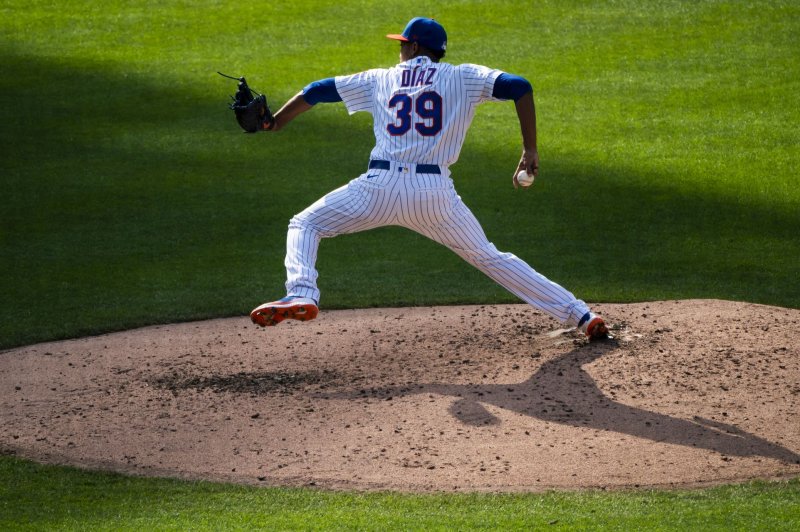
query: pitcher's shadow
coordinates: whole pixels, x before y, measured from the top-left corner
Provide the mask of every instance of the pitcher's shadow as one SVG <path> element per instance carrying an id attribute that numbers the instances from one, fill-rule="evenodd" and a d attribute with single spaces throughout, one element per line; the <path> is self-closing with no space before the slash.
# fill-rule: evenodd
<path id="1" fill-rule="evenodd" d="M 422 394 L 433 394 L 456 397 L 455 401 L 449 408 L 450 413 L 464 424 L 474 426 L 499 424 L 500 420 L 486 409 L 485 405 L 491 405 L 537 419 L 567 425 L 620 433 L 657 442 L 705 449 L 732 456 L 758 456 L 795 464 L 800 462 L 800 455 L 782 446 L 759 437 L 727 423 L 696 417 L 691 420 L 673 417 L 620 403 L 605 395 L 584 367 L 618 346 L 613 342 L 580 346 L 561 356 L 545 363 L 529 379 L 517 384 L 482 384 L 476 385 L 430 384 L 402 387 L 385 387 L 370 390 L 373 395 L 398 397 Z M 365 398 L 364 392 L 324 393 L 325 398 Z"/>

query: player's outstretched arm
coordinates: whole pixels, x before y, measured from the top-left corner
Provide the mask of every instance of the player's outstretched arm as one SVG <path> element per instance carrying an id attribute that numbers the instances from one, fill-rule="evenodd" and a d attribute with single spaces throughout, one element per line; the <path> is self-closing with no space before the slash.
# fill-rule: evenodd
<path id="1" fill-rule="evenodd" d="M 520 170 L 525 170 L 529 175 L 538 176 L 539 158 L 537 143 L 536 118 L 534 101 L 532 91 L 529 91 L 515 101 L 516 110 L 520 124 L 523 141 L 523 151 L 519 164 L 515 170 L 513 180 L 515 188 L 518 186 L 516 175 Z"/>
<path id="2" fill-rule="evenodd" d="M 521 186 L 517 176 L 523 170 L 530 176 L 536 177 L 538 174 L 539 158 L 537 146 L 536 118 L 532 87 L 529 81 L 517 75 L 503 73 L 495 79 L 492 96 L 502 100 L 514 100 L 517 114 L 520 124 L 523 142 L 523 149 L 522 156 L 514 172 L 513 179 L 514 188 Z"/>
<path id="3" fill-rule="evenodd" d="M 280 109 L 274 116 L 275 122 L 273 128 L 269 131 L 278 131 L 301 114 L 311 109 L 313 106 L 304 99 L 302 91 L 301 91 L 283 105 Z"/>
<path id="4" fill-rule="evenodd" d="M 275 115 L 276 122 L 272 130 L 277 131 L 290 122 L 299 115 L 309 110 L 315 105 L 322 102 L 330 103 L 343 101 L 337 90 L 334 78 L 327 78 L 309 84 L 284 105 Z"/>

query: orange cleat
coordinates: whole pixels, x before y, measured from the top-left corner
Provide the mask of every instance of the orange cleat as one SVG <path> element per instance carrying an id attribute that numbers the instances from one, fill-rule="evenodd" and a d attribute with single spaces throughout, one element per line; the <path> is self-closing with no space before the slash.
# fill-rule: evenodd
<path id="1" fill-rule="evenodd" d="M 317 304 L 313 299 L 296 296 L 289 296 L 277 301 L 266 303 L 254 309 L 250 314 L 251 320 L 256 324 L 263 327 L 272 326 L 276 325 L 286 319 L 292 319 L 302 321 L 307 321 L 316 318 L 319 311 Z"/>
<path id="2" fill-rule="evenodd" d="M 590 312 L 582 318 L 579 328 L 590 340 L 604 340 L 612 338 L 603 318 L 602 318 Z"/>

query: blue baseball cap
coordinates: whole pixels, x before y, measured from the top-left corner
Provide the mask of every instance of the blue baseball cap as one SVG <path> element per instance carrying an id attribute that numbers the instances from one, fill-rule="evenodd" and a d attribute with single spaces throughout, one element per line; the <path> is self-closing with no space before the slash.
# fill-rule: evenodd
<path id="1" fill-rule="evenodd" d="M 416 42 L 425 47 L 435 51 L 446 51 L 447 37 L 444 27 L 432 18 L 416 17 L 409 21 L 402 34 L 388 34 L 386 38 L 397 40 L 404 42 Z"/>

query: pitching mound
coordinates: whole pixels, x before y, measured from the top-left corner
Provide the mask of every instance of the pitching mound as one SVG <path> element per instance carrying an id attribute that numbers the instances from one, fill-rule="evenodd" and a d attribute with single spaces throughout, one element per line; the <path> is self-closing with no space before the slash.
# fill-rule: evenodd
<path id="1" fill-rule="evenodd" d="M 593 487 L 683 486 L 800 475 L 800 358 L 797 346 L 800 310 L 718 301 L 677 301 L 656 303 L 595 306 L 615 327 L 615 341 L 593 344 L 522 305 L 384 309 L 323 312 L 314 323 L 289 322 L 270 329 L 256 328 L 246 317 L 155 327 L 71 341 L 36 345 L 0 353 L 0 450 L 36 460 L 147 475 L 158 475 L 270 485 L 310 485 L 328 488 L 409 490 L 513 491 Z"/>

